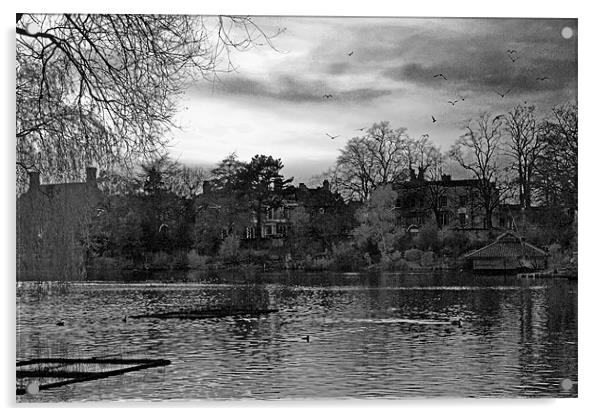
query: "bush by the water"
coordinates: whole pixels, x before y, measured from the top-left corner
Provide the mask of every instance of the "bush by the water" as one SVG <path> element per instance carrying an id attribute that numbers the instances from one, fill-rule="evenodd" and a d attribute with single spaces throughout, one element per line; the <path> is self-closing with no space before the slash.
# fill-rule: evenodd
<path id="1" fill-rule="evenodd" d="M 333 244 L 332 249 L 332 260 L 330 266 L 331 269 L 337 271 L 353 271 L 365 266 L 365 260 L 357 248 L 353 244 L 346 242 L 342 242 L 338 244 Z"/>

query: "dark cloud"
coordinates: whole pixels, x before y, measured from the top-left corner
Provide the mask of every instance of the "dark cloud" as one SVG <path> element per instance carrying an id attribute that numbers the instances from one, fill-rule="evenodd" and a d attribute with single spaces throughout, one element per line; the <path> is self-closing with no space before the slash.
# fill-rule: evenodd
<path id="1" fill-rule="evenodd" d="M 352 64 L 349 62 L 333 62 L 327 66 L 325 72 L 329 74 L 335 75 L 339 75 L 344 74 L 350 72 L 351 67 L 352 69 Z"/>
<path id="2" fill-rule="evenodd" d="M 393 92 L 387 89 L 379 89 L 363 88 L 340 92 L 339 98 L 343 100 L 354 101 L 370 101 L 383 96 L 389 95 Z"/>
<path id="3" fill-rule="evenodd" d="M 273 81 L 245 77 L 240 75 L 224 77 L 213 85 L 213 92 L 231 95 L 264 97 L 293 102 L 322 102 L 330 100 L 335 102 L 344 101 L 369 101 L 385 95 L 391 94 L 391 90 L 385 89 L 360 88 L 345 90 L 338 90 L 322 81 L 306 79 L 302 77 L 295 77 L 291 75 L 282 75 L 274 77 Z M 327 99 L 323 95 L 333 95 Z"/>

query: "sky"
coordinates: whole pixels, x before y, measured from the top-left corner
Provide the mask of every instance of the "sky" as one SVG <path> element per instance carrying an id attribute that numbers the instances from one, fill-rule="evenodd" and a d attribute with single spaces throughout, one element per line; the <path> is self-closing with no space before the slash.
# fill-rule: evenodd
<path id="1" fill-rule="evenodd" d="M 427 134 L 444 153 L 462 133 L 466 121 L 486 111 L 495 114 L 506 112 L 518 104 L 534 104 L 543 118 L 554 105 L 577 101 L 577 19 L 483 19 L 275 17 L 257 17 L 252 20 L 268 34 L 280 32 L 272 41 L 272 47 L 264 45 L 230 55 L 236 71 L 220 73 L 213 83 L 202 79 L 189 86 L 176 119 L 180 128 L 173 132 L 174 139 L 170 148 L 171 155 L 185 164 L 210 167 L 234 151 L 241 160 L 249 160 L 254 154 L 265 154 L 280 158 L 284 165 L 283 173 L 303 183 L 333 165 L 341 149 L 350 138 L 363 134 L 360 130 L 380 121 L 389 121 L 394 128 L 405 127 L 410 138 Z"/>

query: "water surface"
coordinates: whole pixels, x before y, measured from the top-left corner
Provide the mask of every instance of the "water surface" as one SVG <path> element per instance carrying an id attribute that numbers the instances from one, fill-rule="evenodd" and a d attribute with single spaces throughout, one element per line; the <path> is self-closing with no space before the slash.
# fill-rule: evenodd
<path id="1" fill-rule="evenodd" d="M 98 283 L 74 284 L 68 293 L 41 295 L 19 290 L 17 301 L 17 360 L 38 357 L 80 357 L 121 355 L 125 357 L 166 358 L 173 362 L 169 366 L 43 391 L 36 395 L 18 396 L 18 401 L 158 400 L 336 398 L 497 397 L 577 397 L 577 283 L 564 280 L 522 280 L 515 277 L 478 277 L 467 275 L 334 274 L 274 274 L 249 279 L 232 277 L 215 284 Z M 160 319 L 121 319 L 125 316 L 182 309 L 232 305 L 279 308 L 279 312 L 254 318 L 225 318 L 200 320 Z M 563 390 L 559 384 L 566 378 L 575 383 L 570 390 Z M 461 319 L 462 327 L 449 324 L 451 319 Z M 55 325 L 60 318 L 66 322 L 64 326 Z"/>

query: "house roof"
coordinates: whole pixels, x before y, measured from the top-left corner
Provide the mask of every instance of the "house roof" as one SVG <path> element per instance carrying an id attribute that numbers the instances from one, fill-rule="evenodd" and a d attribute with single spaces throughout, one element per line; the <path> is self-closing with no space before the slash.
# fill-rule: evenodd
<path id="1" fill-rule="evenodd" d="M 538 248 L 526 242 L 519 236 L 512 232 L 506 232 L 499 236 L 496 241 L 486 246 L 476 250 L 464 256 L 467 259 L 492 258 L 517 258 L 524 257 L 528 258 L 537 257 L 544 257 L 548 254 L 543 250 Z"/>

